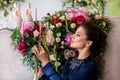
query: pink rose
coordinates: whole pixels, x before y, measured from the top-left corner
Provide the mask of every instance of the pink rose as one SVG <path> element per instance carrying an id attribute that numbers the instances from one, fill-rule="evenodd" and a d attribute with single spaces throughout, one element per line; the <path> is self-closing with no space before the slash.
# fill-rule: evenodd
<path id="1" fill-rule="evenodd" d="M 76 13 L 77 11 L 77 9 L 73 8 L 67 8 L 67 12 L 70 13 Z"/>
<path id="2" fill-rule="evenodd" d="M 71 20 L 74 16 L 74 14 L 72 13 L 68 13 L 66 16 L 67 21 L 68 20 Z"/>
<path id="3" fill-rule="evenodd" d="M 79 12 L 81 12 L 85 14 L 86 16 L 87 14 L 88 16 L 89 12 L 85 7 L 81 7 L 76 10 Z"/>
<path id="4" fill-rule="evenodd" d="M 27 22 L 25 25 L 24 29 L 27 29 L 32 30 L 34 27 L 34 23 L 32 22 Z"/>

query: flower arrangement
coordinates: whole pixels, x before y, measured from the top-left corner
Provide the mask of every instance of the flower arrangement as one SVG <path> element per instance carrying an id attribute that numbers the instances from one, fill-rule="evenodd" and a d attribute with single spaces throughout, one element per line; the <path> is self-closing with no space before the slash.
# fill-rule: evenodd
<path id="1" fill-rule="evenodd" d="M 35 20 L 37 21 L 31 22 L 22 22 L 22 23 L 21 27 L 18 27 L 13 30 L 13 34 L 11 36 L 13 42 L 17 48 L 22 54 L 23 58 L 23 63 L 31 67 L 36 70 L 36 76 L 38 72 L 38 67 L 40 64 L 40 62 L 32 52 L 32 47 L 35 45 L 43 45 L 44 48 L 48 54 L 57 72 L 60 73 L 62 64 L 64 64 L 64 59 L 67 58 L 69 57 L 67 56 L 76 56 L 75 54 L 75 50 L 74 50 L 69 47 L 70 41 L 70 36 L 75 32 L 78 27 L 76 24 L 77 23 L 83 23 L 90 22 L 95 24 L 105 32 L 108 33 L 110 28 L 110 21 L 106 18 L 98 14 L 89 12 L 85 7 L 82 7 L 78 8 L 67 8 L 67 10 L 60 11 L 56 12 L 53 14 L 48 13 L 47 16 L 43 17 L 41 21 Z M 100 65 L 100 66 L 104 64 L 102 64 L 103 53 L 102 55 L 96 56 L 95 59 Z"/>

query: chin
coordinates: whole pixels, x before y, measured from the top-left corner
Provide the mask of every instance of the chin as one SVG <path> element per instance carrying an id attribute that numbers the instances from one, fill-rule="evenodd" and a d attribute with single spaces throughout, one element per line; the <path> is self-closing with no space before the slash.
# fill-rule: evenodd
<path id="1" fill-rule="evenodd" d="M 70 47 L 71 48 L 77 48 L 75 46 L 71 44 Z"/>

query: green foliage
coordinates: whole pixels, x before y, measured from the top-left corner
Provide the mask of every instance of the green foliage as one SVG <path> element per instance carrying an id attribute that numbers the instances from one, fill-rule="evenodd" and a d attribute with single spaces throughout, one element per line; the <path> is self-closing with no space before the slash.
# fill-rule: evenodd
<path id="1" fill-rule="evenodd" d="M 11 36 L 11 37 L 14 43 L 14 44 L 18 44 L 20 40 L 22 37 L 21 33 L 20 32 L 20 28 L 16 28 L 11 31 L 13 32 Z"/>

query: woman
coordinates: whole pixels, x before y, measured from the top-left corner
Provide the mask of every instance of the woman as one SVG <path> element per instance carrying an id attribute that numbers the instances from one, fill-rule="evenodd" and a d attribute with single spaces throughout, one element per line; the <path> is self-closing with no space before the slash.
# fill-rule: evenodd
<path id="1" fill-rule="evenodd" d="M 104 32 L 100 29 L 94 25 L 89 23 L 85 23 L 87 24 L 80 24 L 78 25 L 79 27 L 75 33 L 71 37 L 71 42 L 70 47 L 78 50 L 78 56 L 74 58 L 69 58 L 66 62 L 62 71 L 63 71 L 61 75 L 57 74 L 52 65 L 45 50 L 44 50 L 42 46 L 34 46 L 34 52 L 35 54 L 42 63 L 44 75 L 38 80 L 98 80 L 98 77 L 99 71 L 97 63 L 91 58 L 94 57 L 100 54 L 103 49 L 104 47 L 105 49 L 106 41 L 106 36 Z"/>

